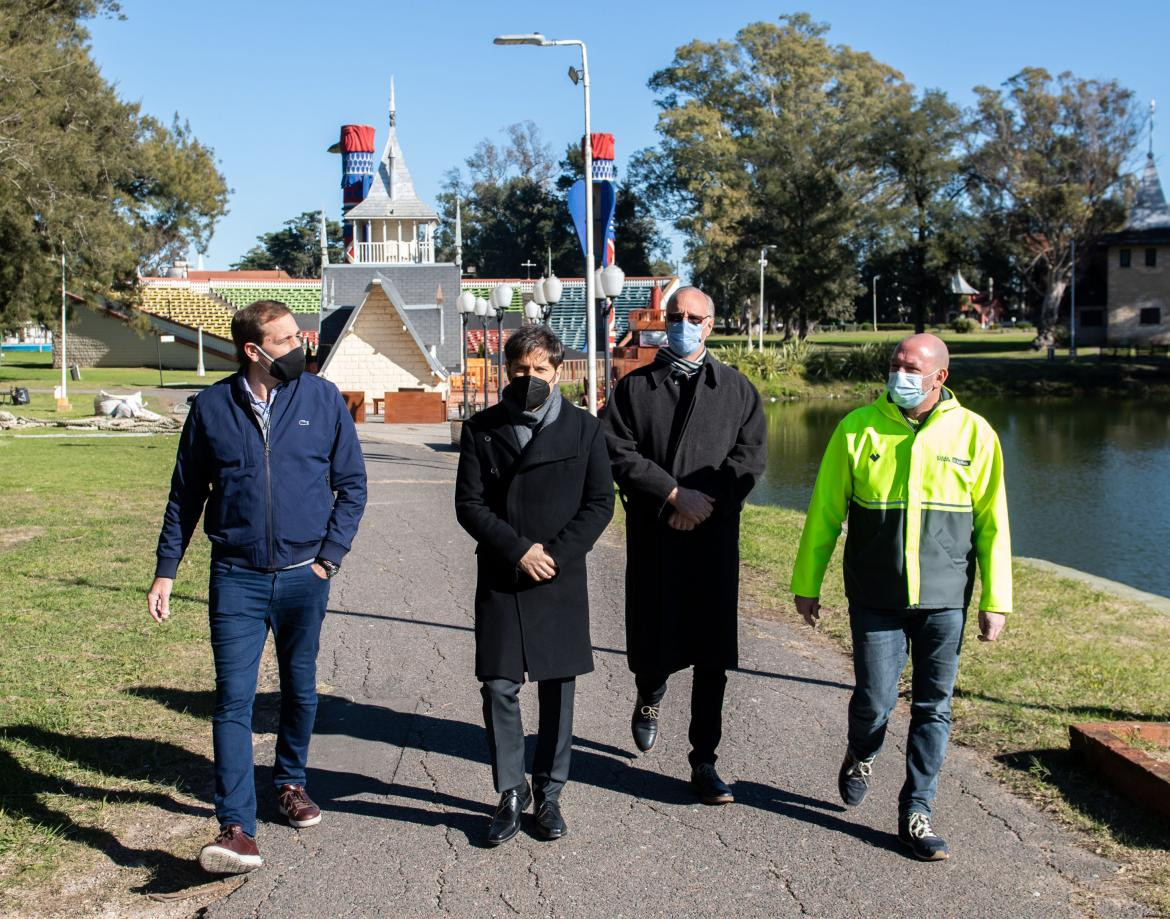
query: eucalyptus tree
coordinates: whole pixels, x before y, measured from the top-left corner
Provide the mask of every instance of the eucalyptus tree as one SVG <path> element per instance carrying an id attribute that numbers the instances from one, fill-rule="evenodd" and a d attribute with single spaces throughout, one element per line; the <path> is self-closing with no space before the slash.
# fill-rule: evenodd
<path id="1" fill-rule="evenodd" d="M 648 187 L 655 203 L 684 235 L 695 279 L 735 303 L 746 301 L 757 279 L 759 248 L 768 244 L 767 296 L 776 306 L 776 316 L 805 334 L 810 320 L 849 315 L 862 288 L 858 278 L 859 242 L 874 218 L 892 205 L 893 197 L 883 173 L 885 158 L 875 139 L 876 127 L 887 122 L 893 107 L 911 91 L 898 72 L 864 52 L 828 43 L 826 25 L 813 22 L 806 13 L 746 25 L 733 40 L 693 41 L 677 49 L 672 63 L 653 75 L 648 84 L 657 95 L 659 146 L 643 155 Z"/>
<path id="2" fill-rule="evenodd" d="M 1028 67 L 1004 82 L 1002 90 L 976 86 L 978 101 L 971 119 L 972 142 L 968 161 L 972 179 L 971 193 L 976 206 L 1003 226 L 1018 260 L 1018 272 L 1042 299 L 1040 320 L 1043 327 L 1057 324 L 1062 299 L 1073 273 L 1072 244 L 1084 255 L 1101 235 L 1120 227 L 1124 218 L 1124 176 L 1127 162 L 1133 152 L 1140 122 L 1133 94 L 1114 80 L 1086 80 L 1066 72 L 1053 79 L 1046 70 Z"/>

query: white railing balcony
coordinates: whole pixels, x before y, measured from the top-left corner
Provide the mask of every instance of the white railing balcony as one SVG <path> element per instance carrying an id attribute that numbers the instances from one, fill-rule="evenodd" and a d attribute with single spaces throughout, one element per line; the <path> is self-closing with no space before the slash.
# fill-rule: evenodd
<path id="1" fill-rule="evenodd" d="M 398 263 L 430 263 L 434 261 L 432 244 L 428 241 L 416 242 L 407 242 L 387 241 L 385 242 L 362 242 L 356 244 L 356 262 L 363 263 L 391 264 Z"/>

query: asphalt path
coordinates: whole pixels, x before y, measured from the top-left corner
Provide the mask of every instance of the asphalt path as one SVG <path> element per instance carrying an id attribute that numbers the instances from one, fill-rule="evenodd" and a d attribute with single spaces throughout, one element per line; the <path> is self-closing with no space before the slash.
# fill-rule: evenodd
<path id="1" fill-rule="evenodd" d="M 636 756 L 628 728 L 635 690 L 624 657 L 623 590 L 624 554 L 619 535 L 610 530 L 589 558 L 595 672 L 578 680 L 572 772 L 561 801 L 571 834 L 555 843 L 538 840 L 529 821 L 519 837 L 496 849 L 482 843 L 494 804 L 473 657 L 474 545 L 454 520 L 452 497 L 456 454 L 415 445 L 366 442 L 370 500 L 357 542 L 333 588 L 319 662 L 320 706 L 310 759 L 309 792 L 325 811 L 321 825 L 297 832 L 286 825 L 271 798 L 268 765 L 258 767 L 262 867 L 208 916 L 608 916 L 1025 917 L 1140 916 L 1141 909 L 1108 893 L 1115 868 L 996 782 L 991 765 L 969 750 L 952 747 L 941 781 L 935 824 L 952 846 L 949 862 L 926 864 L 909 859 L 896 838 L 896 795 L 902 779 L 907 712 L 896 712 L 869 798 L 858 809 L 846 810 L 835 793 L 852 678 L 847 659 L 791 621 L 741 619 L 741 668 L 729 677 L 719 769 L 735 790 L 737 803 L 719 808 L 697 804 L 689 790 L 686 735 L 690 678 L 685 672 L 673 677 L 662 710 L 660 741 L 650 754 Z M 526 729 L 535 731 L 535 691 L 522 691 Z M 257 745 L 257 763 L 271 764 L 271 741 Z"/>

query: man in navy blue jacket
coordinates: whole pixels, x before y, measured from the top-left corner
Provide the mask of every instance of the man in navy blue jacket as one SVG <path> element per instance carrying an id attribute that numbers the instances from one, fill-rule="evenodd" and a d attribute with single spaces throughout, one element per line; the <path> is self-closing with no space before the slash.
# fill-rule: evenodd
<path id="1" fill-rule="evenodd" d="M 281 707 L 273 776 L 281 811 L 298 829 L 320 823 L 321 812 L 305 792 L 305 768 L 317 705 L 316 662 L 331 578 L 338 571 L 356 533 L 366 500 L 366 474 L 354 424 L 336 386 L 315 376 L 303 375 L 305 360 L 296 321 L 285 305 L 275 301 L 257 301 L 233 316 L 232 333 L 241 370 L 197 395 L 182 433 L 158 547 L 155 579 L 148 595 L 149 612 L 157 622 L 169 618 L 169 599 L 177 570 L 201 514 L 212 549 L 209 601 L 210 631 L 216 674 L 216 699 L 213 720 L 216 813 L 221 833 L 199 853 L 200 866 L 215 873 L 243 873 L 262 864 L 256 841 L 256 797 L 253 773 L 251 720 L 260 659 L 269 628 L 273 633 L 280 677 Z"/>

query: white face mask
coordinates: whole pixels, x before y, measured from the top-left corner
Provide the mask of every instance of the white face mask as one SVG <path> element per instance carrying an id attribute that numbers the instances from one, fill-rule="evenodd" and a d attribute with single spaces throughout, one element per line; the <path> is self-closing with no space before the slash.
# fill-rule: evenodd
<path id="1" fill-rule="evenodd" d="M 924 375 L 902 371 L 893 371 L 889 374 L 887 386 L 892 401 L 900 408 L 909 410 L 917 407 L 929 396 L 929 390 L 924 390 L 923 385 L 926 379 L 937 374 L 937 370 L 929 374 Z"/>

